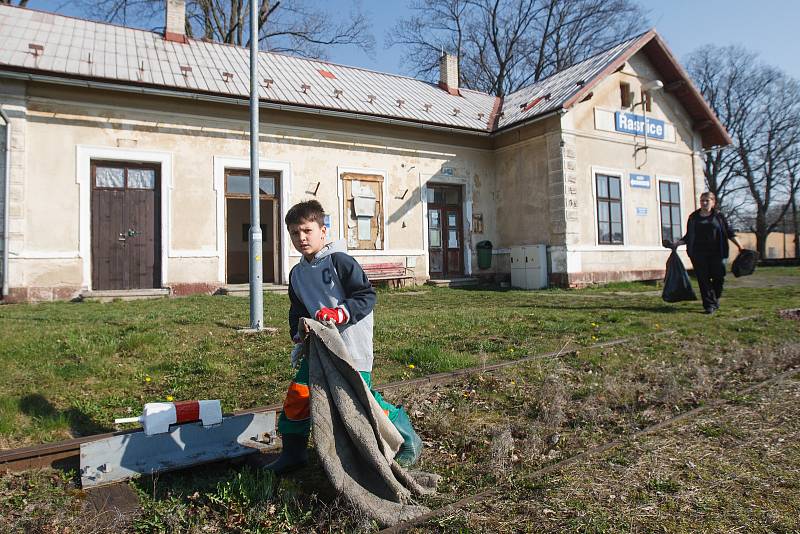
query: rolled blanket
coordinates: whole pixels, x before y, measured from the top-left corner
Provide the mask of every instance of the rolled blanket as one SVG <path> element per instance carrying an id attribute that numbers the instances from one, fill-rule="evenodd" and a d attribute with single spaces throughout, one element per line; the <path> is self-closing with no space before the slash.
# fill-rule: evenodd
<path id="1" fill-rule="evenodd" d="M 309 382 L 311 405 L 312 435 L 324 470 L 335 489 L 352 503 L 354 507 L 383 526 L 391 526 L 429 512 L 429 508 L 413 503 L 414 496 L 433 493 L 440 477 L 433 474 L 407 471 L 393 460 L 403 441 L 402 437 L 389 420 L 352 364 L 345 345 L 337 329 L 310 319 L 303 319 L 309 331 L 306 349 L 309 367 Z"/>

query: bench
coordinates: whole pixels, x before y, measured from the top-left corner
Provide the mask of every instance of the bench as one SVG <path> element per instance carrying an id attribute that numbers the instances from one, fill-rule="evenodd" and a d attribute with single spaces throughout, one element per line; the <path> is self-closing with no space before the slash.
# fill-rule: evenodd
<path id="1" fill-rule="evenodd" d="M 376 263 L 361 265 L 370 282 L 385 282 L 399 288 L 403 284 L 404 280 L 414 278 L 409 273 L 403 261 L 398 262 Z"/>

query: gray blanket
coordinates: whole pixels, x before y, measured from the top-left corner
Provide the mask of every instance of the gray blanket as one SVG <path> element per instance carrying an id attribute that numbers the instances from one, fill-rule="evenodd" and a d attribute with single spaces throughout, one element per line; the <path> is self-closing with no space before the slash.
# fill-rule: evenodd
<path id="1" fill-rule="evenodd" d="M 393 459 L 403 440 L 377 403 L 359 374 L 352 366 L 345 346 L 336 328 L 306 318 L 305 323 L 309 329 L 306 350 L 309 366 L 309 380 L 313 437 L 323 467 L 334 488 L 352 503 L 354 507 L 383 526 L 391 526 L 428 512 L 428 508 L 413 503 L 413 496 L 433 493 L 439 479 L 438 475 L 403 470 Z"/>

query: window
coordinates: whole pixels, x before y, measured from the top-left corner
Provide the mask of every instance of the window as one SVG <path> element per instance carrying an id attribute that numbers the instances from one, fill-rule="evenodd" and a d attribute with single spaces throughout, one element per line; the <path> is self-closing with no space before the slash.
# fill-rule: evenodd
<path id="1" fill-rule="evenodd" d="M 355 250 L 382 250 L 384 246 L 385 234 L 383 212 L 383 176 L 372 174 L 342 173 L 344 206 L 343 206 L 345 229 L 348 249 Z"/>
<path id="2" fill-rule="evenodd" d="M 631 100 L 632 100 L 631 96 L 632 94 L 630 90 L 630 84 L 625 82 L 620 82 L 620 88 L 621 108 L 631 108 Z"/>
<path id="3" fill-rule="evenodd" d="M 680 198 L 680 190 L 678 182 L 663 181 L 659 181 L 660 210 L 661 224 L 661 239 L 673 241 L 679 240 L 682 236 L 681 225 Z"/>
<path id="4" fill-rule="evenodd" d="M 596 178 L 598 237 L 598 244 L 623 244 L 622 204 L 621 191 L 621 177 L 597 173 Z"/>
<path id="5" fill-rule="evenodd" d="M 226 196 L 233 197 L 245 197 L 249 198 L 251 193 L 250 188 L 250 174 L 249 170 L 243 169 L 226 169 Z M 279 177 L 277 173 L 261 170 L 259 178 L 260 192 L 260 197 L 277 197 L 276 185 Z"/>
<path id="6" fill-rule="evenodd" d="M 152 164 L 146 163 L 122 162 L 99 162 L 91 161 L 94 175 L 94 187 L 100 189 L 132 189 L 155 190 L 156 186 L 158 167 Z"/>
<path id="7" fill-rule="evenodd" d="M 642 90 L 641 95 L 641 100 L 643 103 L 644 110 L 647 112 L 652 112 L 652 95 Z"/>

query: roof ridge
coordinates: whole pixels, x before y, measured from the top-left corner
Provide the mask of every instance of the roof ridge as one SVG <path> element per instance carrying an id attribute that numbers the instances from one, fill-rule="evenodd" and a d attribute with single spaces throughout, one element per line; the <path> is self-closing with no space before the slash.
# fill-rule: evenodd
<path id="1" fill-rule="evenodd" d="M 510 97 L 523 91 L 534 87 L 548 80 L 553 77 L 572 69 L 599 56 L 607 53 L 611 50 L 627 42 L 632 44 L 655 28 L 649 28 L 649 29 L 635 36 L 615 42 L 614 44 L 585 58 L 582 60 L 560 70 L 552 73 L 548 76 L 530 84 L 519 89 L 505 96 Z"/>

